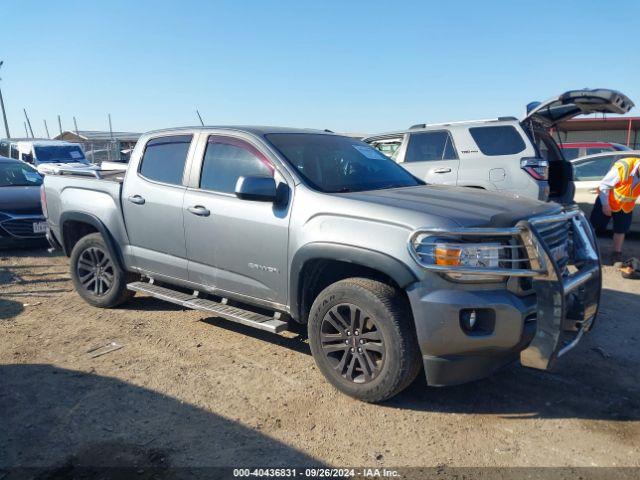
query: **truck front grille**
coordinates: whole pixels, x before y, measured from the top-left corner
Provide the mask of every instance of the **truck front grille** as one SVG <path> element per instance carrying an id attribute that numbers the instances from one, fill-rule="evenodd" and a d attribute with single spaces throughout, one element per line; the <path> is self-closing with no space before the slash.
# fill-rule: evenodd
<path id="1" fill-rule="evenodd" d="M 565 273 L 568 264 L 570 260 L 571 248 L 571 222 L 565 219 L 536 226 L 536 228 L 542 240 L 548 249 L 551 255 L 556 261 L 560 269 L 560 273 Z"/>

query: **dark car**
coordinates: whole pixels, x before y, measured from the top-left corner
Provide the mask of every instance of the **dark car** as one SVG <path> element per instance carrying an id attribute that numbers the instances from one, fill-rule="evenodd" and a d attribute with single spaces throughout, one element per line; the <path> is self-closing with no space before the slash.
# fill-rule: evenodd
<path id="1" fill-rule="evenodd" d="M 42 183 L 42 177 L 33 167 L 21 161 L 0 156 L 0 246 L 26 247 L 46 245 L 46 221 L 43 215 L 40 196 L 40 187 Z"/>

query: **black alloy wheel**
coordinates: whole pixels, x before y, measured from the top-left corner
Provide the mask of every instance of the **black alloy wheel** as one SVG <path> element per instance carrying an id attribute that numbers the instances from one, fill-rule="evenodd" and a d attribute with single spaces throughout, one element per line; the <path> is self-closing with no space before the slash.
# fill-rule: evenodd
<path id="1" fill-rule="evenodd" d="M 82 286 L 82 288 L 96 296 L 105 296 L 111 289 L 114 282 L 114 266 L 109 255 L 103 250 L 95 246 L 90 246 L 81 252 L 76 266 L 77 270 L 77 276 Z"/>
<path id="2" fill-rule="evenodd" d="M 358 306 L 348 303 L 342 303 L 332 307 L 325 315 L 321 323 L 320 336 L 322 351 L 338 374 L 347 380 L 357 384 L 367 383 L 375 379 L 382 369 L 385 359 L 385 346 L 382 335 L 377 326 L 374 318 Z"/>

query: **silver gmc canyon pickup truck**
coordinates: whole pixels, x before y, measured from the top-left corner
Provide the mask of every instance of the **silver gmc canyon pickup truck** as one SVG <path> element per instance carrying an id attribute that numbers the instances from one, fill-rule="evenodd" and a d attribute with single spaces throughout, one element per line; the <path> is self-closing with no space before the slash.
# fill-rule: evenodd
<path id="1" fill-rule="evenodd" d="M 138 292 L 270 332 L 280 332 L 297 322 L 306 326 L 310 347 L 318 368 L 333 385 L 346 394 L 370 402 L 386 400 L 408 386 L 423 367 L 430 386 L 457 384 L 481 378 L 519 357 L 523 365 L 546 370 L 591 329 L 600 303 L 601 273 L 596 243 L 588 223 L 579 211 L 539 201 L 466 188 L 426 184 L 366 143 L 325 131 L 259 127 L 200 127 L 156 131 L 141 136 L 126 172 L 63 169 L 45 177 L 42 195 L 50 242 L 70 256 L 70 272 L 77 291 L 91 306 L 114 308 Z"/>

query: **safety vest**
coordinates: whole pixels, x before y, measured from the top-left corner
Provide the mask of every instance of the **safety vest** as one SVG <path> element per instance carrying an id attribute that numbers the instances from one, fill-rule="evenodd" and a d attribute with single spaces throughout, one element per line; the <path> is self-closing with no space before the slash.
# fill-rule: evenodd
<path id="1" fill-rule="evenodd" d="M 614 168 L 617 168 L 620 179 L 621 179 L 609 193 L 609 204 L 613 212 L 617 212 L 621 210 L 627 213 L 632 211 L 636 201 L 640 194 L 640 182 L 638 182 L 634 189 L 633 184 L 636 167 L 640 167 L 640 158 L 636 157 L 630 157 L 619 160 L 614 164 Z"/>

